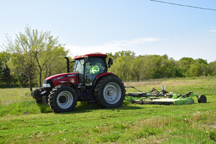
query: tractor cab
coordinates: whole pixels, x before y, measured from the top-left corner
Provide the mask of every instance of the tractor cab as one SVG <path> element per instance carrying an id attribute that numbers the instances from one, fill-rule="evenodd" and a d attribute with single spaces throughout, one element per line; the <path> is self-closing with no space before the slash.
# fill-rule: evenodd
<path id="1" fill-rule="evenodd" d="M 105 72 L 107 72 L 107 68 L 106 59 L 107 55 L 101 54 L 90 54 L 83 56 L 75 57 L 75 62 L 73 72 L 75 72 L 79 75 L 78 76 L 79 85 L 92 86 L 93 83 L 96 77 L 101 74 Z"/>

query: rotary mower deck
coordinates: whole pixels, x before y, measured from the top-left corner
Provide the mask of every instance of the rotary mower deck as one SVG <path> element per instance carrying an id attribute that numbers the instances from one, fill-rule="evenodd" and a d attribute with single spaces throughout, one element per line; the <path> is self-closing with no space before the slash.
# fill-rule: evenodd
<path id="1" fill-rule="evenodd" d="M 126 94 L 126 98 L 124 98 L 132 103 L 143 104 L 154 104 L 171 105 L 178 105 L 193 104 L 194 102 L 194 101 L 193 97 L 197 97 L 199 103 L 206 103 L 207 99 L 205 95 L 203 95 L 197 96 L 199 95 L 192 93 L 194 92 L 189 92 L 183 95 L 172 92 L 169 92 L 165 91 L 165 89 L 163 85 L 162 84 L 162 89 L 161 91 L 157 91 L 154 87 L 151 91 L 143 92 L 139 90 L 132 86 L 125 87 L 127 88 L 131 88 L 135 89 L 140 92 L 135 92 Z"/>

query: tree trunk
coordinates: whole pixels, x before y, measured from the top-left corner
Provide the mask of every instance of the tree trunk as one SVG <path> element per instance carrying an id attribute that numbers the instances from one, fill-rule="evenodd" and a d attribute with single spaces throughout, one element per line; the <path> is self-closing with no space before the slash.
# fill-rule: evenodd
<path id="1" fill-rule="evenodd" d="M 42 77 L 42 68 L 40 66 L 39 77 L 39 84 L 41 88 L 42 86 L 42 79 L 41 81 Z"/>
<path id="2" fill-rule="evenodd" d="M 32 72 L 29 72 L 29 87 L 31 92 L 32 90 L 32 81 L 30 73 Z"/>

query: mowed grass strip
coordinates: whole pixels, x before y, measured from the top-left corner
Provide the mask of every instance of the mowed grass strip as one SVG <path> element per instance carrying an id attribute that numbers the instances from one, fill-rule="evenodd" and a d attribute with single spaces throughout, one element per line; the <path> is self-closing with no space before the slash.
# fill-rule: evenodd
<path id="1" fill-rule="evenodd" d="M 197 94 L 206 94 L 209 103 L 199 104 L 195 97 L 195 104 L 178 106 L 172 105 L 168 106 L 162 105 L 141 105 L 129 104 L 119 108 L 111 109 L 101 109 L 96 106 L 79 103 L 76 109 L 72 113 L 57 114 L 53 113 L 49 107 L 42 106 L 38 106 L 30 96 L 22 89 L 16 91 L 21 95 L 15 96 L 19 101 L 11 102 L 14 99 L 14 92 L 11 100 L 9 91 L 2 105 L 1 103 L 0 132 L 0 143 L 83 143 L 216 143 L 216 97 L 216 89 L 215 77 L 201 77 L 203 78 L 187 79 L 172 79 L 146 83 L 139 86 L 139 82 L 134 85 L 143 91 L 149 91 L 154 87 L 159 90 L 163 83 L 168 91 L 180 92 L 183 94 L 192 91 Z M 11 103 L 7 103 L 6 99 L 7 99 Z M 26 100 L 22 98 L 26 96 Z"/>

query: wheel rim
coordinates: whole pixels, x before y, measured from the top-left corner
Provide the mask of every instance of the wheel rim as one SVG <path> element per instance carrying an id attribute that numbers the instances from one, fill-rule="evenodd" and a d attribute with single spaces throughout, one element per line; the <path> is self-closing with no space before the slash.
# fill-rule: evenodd
<path id="1" fill-rule="evenodd" d="M 72 96 L 71 92 L 67 91 L 63 91 L 59 93 L 57 97 L 57 103 L 60 108 L 65 109 L 69 108 L 72 104 L 73 102 L 73 94 Z"/>
<path id="2" fill-rule="evenodd" d="M 106 102 L 110 104 L 117 104 L 115 103 L 119 102 L 120 99 L 122 95 L 122 92 L 120 87 L 117 83 L 113 82 L 109 82 L 111 83 L 108 83 L 105 87 L 103 91 L 103 95 Z"/>

